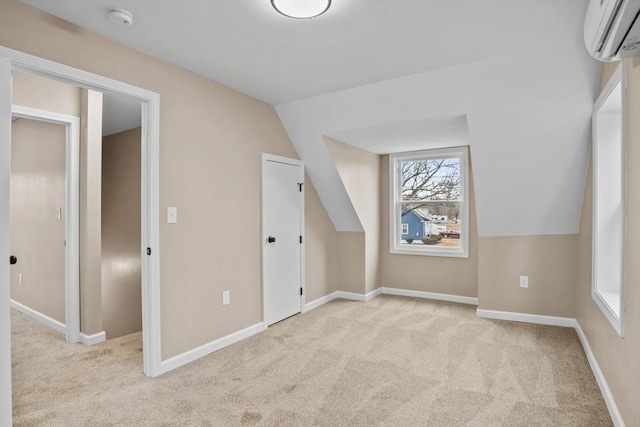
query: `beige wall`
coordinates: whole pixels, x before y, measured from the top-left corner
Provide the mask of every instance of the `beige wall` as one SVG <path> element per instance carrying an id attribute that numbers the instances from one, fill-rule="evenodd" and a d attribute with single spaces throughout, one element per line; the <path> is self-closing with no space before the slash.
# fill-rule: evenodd
<path id="1" fill-rule="evenodd" d="M 365 289 L 365 248 L 365 233 L 359 232 L 337 232 L 334 239 L 332 263 L 332 273 L 330 277 L 335 285 L 335 289 L 341 291 L 363 294 Z"/>
<path id="2" fill-rule="evenodd" d="M 335 275 L 336 266 L 334 257 L 337 235 L 338 234 L 325 210 L 319 197 L 308 176 L 305 176 L 305 255 L 306 259 L 305 278 L 305 302 L 309 303 L 330 293 L 337 290 Z"/>
<path id="3" fill-rule="evenodd" d="M 340 142 L 325 136 L 324 140 L 347 192 L 364 230 L 364 286 L 360 286 L 358 293 L 368 293 L 380 287 L 380 231 L 380 190 L 378 186 L 380 179 L 380 162 L 379 155 Z"/>
<path id="4" fill-rule="evenodd" d="M 141 127 L 104 137 L 102 145 L 102 191 L 101 234 L 101 286 L 103 327 L 108 340 L 140 331 L 142 327 L 141 296 L 141 138 Z"/>
<path id="5" fill-rule="evenodd" d="M 18 119 L 12 123 L 11 183 L 10 190 L 11 253 L 18 258 L 18 263 L 10 267 L 11 298 L 16 301 L 36 311 L 65 324 L 65 252 L 64 248 L 65 230 L 64 216 L 65 200 L 65 158 L 66 126 L 27 119 Z M 22 274 L 22 284 L 19 283 L 18 274 Z M 56 209 L 60 209 L 61 215 L 59 220 Z"/>
<path id="6" fill-rule="evenodd" d="M 0 1 L 0 43 L 4 46 L 122 81 L 159 93 L 161 98 L 160 125 L 160 212 L 168 206 L 178 206 L 178 224 L 168 225 L 162 220 L 160 227 L 160 262 L 162 359 L 168 358 L 247 327 L 261 321 L 260 173 L 262 152 L 298 158 L 273 107 L 190 72 L 114 42 L 13 0 Z M 98 332 L 98 321 L 87 324 L 87 313 L 83 309 L 83 332 Z M 247 239 L 239 239 L 230 223 L 244 223 Z M 222 290 L 231 290 L 231 304 L 223 307 L 221 303 Z M 321 294 L 309 288 L 315 284 L 327 287 L 323 280 L 308 282 L 308 295 Z M 307 217 L 307 227 L 313 228 L 312 220 L 324 221 L 320 214 Z M 307 267 L 313 272 L 313 258 L 307 256 Z M 86 292 L 82 292 L 81 304 L 87 309 Z M 330 234 L 318 238 L 331 239 Z"/>
<path id="7" fill-rule="evenodd" d="M 368 293 L 382 286 L 421 291 L 476 297 L 478 293 L 478 241 L 473 184 L 473 179 L 470 180 L 470 255 L 467 259 L 389 254 L 389 219 L 388 156 L 382 156 L 324 137 L 325 143 L 329 151 L 365 231 L 364 233 L 338 233 L 336 255 L 338 272 L 335 279 L 339 290 L 360 293 Z"/>
<path id="8" fill-rule="evenodd" d="M 95 334 L 103 331 L 102 316 L 101 273 L 101 239 L 102 143 L 102 93 L 83 89 L 81 95 L 80 177 L 80 331 L 87 334 Z"/>
<path id="9" fill-rule="evenodd" d="M 69 115 L 75 117 L 80 117 L 80 103 L 81 89 L 77 87 L 31 74 L 18 71 L 13 71 L 13 87 L 12 100 L 13 104 L 48 111 Z"/>
<path id="10" fill-rule="evenodd" d="M 625 337 L 619 337 L 591 297 L 592 225 L 592 197 L 593 185 L 592 164 L 590 164 L 584 200 L 578 240 L 578 279 L 576 305 L 576 317 L 588 340 L 591 348 L 605 377 L 620 412 L 627 426 L 640 426 L 640 242 L 640 58 L 622 62 L 627 71 L 626 134 L 626 182 L 627 186 L 626 201 L 626 209 L 627 221 L 626 225 L 625 280 Z M 602 91 L 619 62 L 603 64 L 600 85 Z"/>
<path id="11" fill-rule="evenodd" d="M 381 214 L 381 252 L 382 286 L 419 291 L 432 292 L 473 297 L 478 296 L 478 240 L 472 167 L 470 161 L 470 187 L 469 258 L 458 258 L 392 254 L 389 251 L 389 156 L 380 156 L 380 186 Z"/>
<path id="12" fill-rule="evenodd" d="M 364 253 L 358 250 L 357 240 L 352 235 L 348 245 L 341 245 L 349 248 L 342 266 L 352 268 L 349 272 L 340 270 L 350 278 L 341 281 L 340 276 L 336 277 L 337 289 L 360 293 L 369 292 L 379 286 L 474 297 L 479 297 L 479 307 L 484 309 L 570 317 L 574 316 L 575 273 L 577 259 L 575 250 L 577 239 L 575 235 L 555 235 L 533 236 L 478 237 L 476 215 L 472 164 L 470 168 L 470 220 L 469 259 L 404 255 L 389 253 L 389 168 L 388 156 L 379 156 L 325 137 L 325 143 L 328 148 L 365 231 Z M 366 278 L 367 269 L 380 266 L 380 281 L 374 284 Z M 366 290 L 357 284 L 361 276 L 358 265 L 361 259 L 365 261 L 365 274 Z M 530 288 L 524 289 L 519 287 L 519 275 L 529 276 Z M 378 246 L 372 245 L 366 240 L 377 221 L 379 233 L 372 233 Z M 378 197 L 370 194 L 371 183 L 377 176 L 379 180 Z M 372 159 L 379 159 L 379 168 L 372 167 Z M 370 255 L 376 253 L 379 261 L 372 261 Z M 371 212 L 378 203 L 377 215 Z"/>
<path id="13" fill-rule="evenodd" d="M 363 294 L 365 278 L 365 233 L 338 232 L 333 225 L 321 202 L 317 193 L 307 175 L 306 179 L 305 204 L 306 225 L 305 223 L 306 289 L 305 302 L 309 303 L 337 290 Z"/>
<path id="14" fill-rule="evenodd" d="M 479 239 L 479 249 L 480 253 L 478 274 L 479 292 L 479 308 L 483 309 L 566 317 L 574 317 L 576 246 L 577 239 L 575 235 L 537 235 L 529 236 L 485 237 Z M 529 277 L 529 288 L 520 288 L 518 279 L 521 275 Z"/>

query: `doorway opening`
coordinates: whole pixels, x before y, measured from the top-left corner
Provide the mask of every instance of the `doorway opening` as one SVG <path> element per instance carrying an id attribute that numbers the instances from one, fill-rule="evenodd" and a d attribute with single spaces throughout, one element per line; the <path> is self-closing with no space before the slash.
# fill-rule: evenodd
<path id="1" fill-rule="evenodd" d="M 24 72 L 13 71 L 11 190 L 10 219 L 12 226 L 11 307 L 67 335 L 67 341 L 93 345 L 106 340 L 142 331 L 141 270 L 141 120 L 140 103 L 118 98 Z M 79 227 L 82 231 L 78 246 Z M 34 105 L 48 110 L 35 109 Z M 83 132 L 80 138 L 80 122 Z"/>
<path id="2" fill-rule="evenodd" d="M 11 197 L 10 204 L 10 221 L 13 225 L 10 244 L 12 253 L 10 258 L 11 272 L 10 287 L 12 307 L 65 334 L 67 342 L 72 343 L 79 341 L 79 303 L 77 239 L 78 191 L 76 183 L 78 179 L 79 118 L 69 115 L 15 105 L 12 108 Z"/>
<path id="3" fill-rule="evenodd" d="M 101 305 L 102 327 L 108 340 L 140 332 L 142 331 L 141 241 L 141 187 L 141 138 L 142 134 L 140 104 L 104 94 L 102 103 L 101 202 Z"/>
<path id="4" fill-rule="evenodd" d="M 141 238 L 140 252 L 141 262 L 141 280 L 143 361 L 144 373 L 152 377 L 162 374 L 160 332 L 159 243 L 158 169 L 159 165 L 159 95 L 153 92 L 6 48 L 0 46 L 0 260 L 0 278 L 4 284 L 10 281 L 10 264 L 6 261 L 10 256 L 11 223 L 9 214 L 11 139 L 12 95 L 12 75 L 14 71 L 26 72 L 89 90 L 139 103 L 141 107 L 141 182 L 140 186 Z M 11 424 L 12 405 L 11 380 L 11 334 L 10 311 L 10 290 L 7 285 L 0 288 L 0 385 L 0 424 Z M 67 246 L 72 245 L 74 241 L 67 241 Z M 73 250 L 78 250 L 79 243 Z"/>

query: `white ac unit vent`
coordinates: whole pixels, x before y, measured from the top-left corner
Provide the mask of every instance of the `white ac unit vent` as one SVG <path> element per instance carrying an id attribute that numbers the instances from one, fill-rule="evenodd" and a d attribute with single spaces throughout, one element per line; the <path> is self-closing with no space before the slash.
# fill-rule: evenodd
<path id="1" fill-rule="evenodd" d="M 584 33 L 585 44 L 590 54 L 598 60 L 608 62 L 625 58 L 640 56 L 640 0 L 590 0 L 585 20 Z"/>

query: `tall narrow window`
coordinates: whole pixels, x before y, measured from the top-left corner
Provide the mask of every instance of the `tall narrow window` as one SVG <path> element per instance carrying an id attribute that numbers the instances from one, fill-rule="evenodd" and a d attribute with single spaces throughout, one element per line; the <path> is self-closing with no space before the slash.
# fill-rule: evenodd
<path id="1" fill-rule="evenodd" d="M 624 193 L 624 96 L 622 71 L 620 66 L 612 77 L 595 104 L 593 119 L 593 251 L 592 296 L 619 335 L 623 335 L 624 257 L 625 208 Z"/>
<path id="2" fill-rule="evenodd" d="M 468 257 L 468 150 L 465 146 L 450 149 L 428 150 L 390 155 L 390 252 L 400 254 L 464 257 Z"/>

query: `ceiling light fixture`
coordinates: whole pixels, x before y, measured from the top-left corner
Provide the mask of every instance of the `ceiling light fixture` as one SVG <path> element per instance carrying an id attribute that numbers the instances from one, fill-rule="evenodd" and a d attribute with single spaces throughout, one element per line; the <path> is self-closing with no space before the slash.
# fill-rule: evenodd
<path id="1" fill-rule="evenodd" d="M 133 17 L 132 13 L 124 9 L 120 8 L 112 8 L 108 10 L 107 15 L 108 18 L 112 23 L 123 26 L 131 26 L 133 22 Z"/>
<path id="2" fill-rule="evenodd" d="M 321 15 L 327 11 L 331 4 L 331 0 L 271 0 L 272 5 L 276 11 L 285 16 L 297 19 L 310 19 Z"/>

